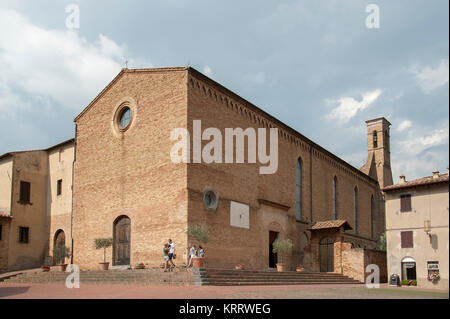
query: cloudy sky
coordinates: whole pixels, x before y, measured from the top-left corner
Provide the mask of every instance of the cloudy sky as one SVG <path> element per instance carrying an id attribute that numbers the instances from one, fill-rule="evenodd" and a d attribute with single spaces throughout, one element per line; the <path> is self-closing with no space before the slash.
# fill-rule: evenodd
<path id="1" fill-rule="evenodd" d="M 435 169 L 445 172 L 449 162 L 449 14 L 449 0 L 417 1 L 346 0 L 272 1 L 251 0 L 245 1 L 224 0 L 98 1 L 24 1 L 0 0 L 0 154 L 10 151 L 44 148 L 74 136 L 74 118 L 122 68 L 128 59 L 128 68 L 190 65 L 247 99 L 358 168 L 365 162 L 367 153 L 365 120 L 384 115 L 391 123 L 391 145 L 394 182 L 402 172 L 409 179 L 429 175 Z M 366 28 L 366 18 L 373 12 L 366 12 L 366 6 L 372 3 L 379 6 L 379 28 Z M 67 29 L 66 21 L 73 11 L 65 12 L 69 4 L 77 4 L 80 14 L 79 29 Z"/>

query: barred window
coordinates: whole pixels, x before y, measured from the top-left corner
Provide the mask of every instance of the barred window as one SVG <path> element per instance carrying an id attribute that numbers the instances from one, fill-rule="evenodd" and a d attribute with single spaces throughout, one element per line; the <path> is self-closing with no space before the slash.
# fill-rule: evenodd
<path id="1" fill-rule="evenodd" d="M 28 243 L 29 241 L 29 227 L 19 227 L 19 242 L 22 243 Z"/>

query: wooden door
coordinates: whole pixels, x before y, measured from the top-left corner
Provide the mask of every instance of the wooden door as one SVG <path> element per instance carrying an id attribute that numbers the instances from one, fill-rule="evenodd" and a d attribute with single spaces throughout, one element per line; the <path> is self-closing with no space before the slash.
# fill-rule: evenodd
<path id="1" fill-rule="evenodd" d="M 319 245 L 320 265 L 320 271 L 323 272 L 333 272 L 334 270 L 334 242 L 330 237 L 329 239 L 328 237 L 321 240 Z"/>
<path id="2" fill-rule="evenodd" d="M 130 265 L 130 228 L 131 222 L 129 218 L 124 216 L 117 220 L 114 226 L 114 265 Z"/>

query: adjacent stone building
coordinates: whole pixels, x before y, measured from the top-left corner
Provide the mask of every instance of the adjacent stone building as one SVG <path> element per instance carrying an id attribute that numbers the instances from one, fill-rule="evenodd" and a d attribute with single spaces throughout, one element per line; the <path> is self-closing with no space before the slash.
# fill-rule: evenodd
<path id="1" fill-rule="evenodd" d="M 399 275 L 402 280 L 408 280 L 417 281 L 418 286 L 426 288 L 449 289 L 449 173 L 441 174 L 435 170 L 432 176 L 407 181 L 404 175 L 400 176 L 400 183 L 384 188 L 386 195 L 386 226 L 388 271 L 389 275 Z"/>
<path id="2" fill-rule="evenodd" d="M 67 141 L 44 150 L 13 152 L 0 156 L 0 271 L 7 271 L 39 267 L 46 262 L 46 257 L 51 255 L 54 241 L 59 241 L 67 246 L 71 247 L 70 227 L 71 223 L 72 179 L 72 172 L 74 149 L 73 139 Z"/>
<path id="3" fill-rule="evenodd" d="M 390 166 L 389 123 L 384 117 L 367 121 L 368 161 L 361 169 L 357 169 L 267 113 L 191 67 L 124 70 L 77 116 L 75 142 L 65 142 L 67 159 L 58 162 L 60 145 L 38 153 L 43 166 L 41 184 L 31 187 L 42 191 L 42 246 L 36 259 L 51 255 L 53 242 L 62 240 L 73 249 L 73 262 L 83 269 L 95 269 L 103 259 L 103 252 L 94 248 L 94 239 L 113 237 L 113 247 L 107 250 L 107 259 L 113 266 L 134 265 L 140 261 L 154 267 L 162 264 L 162 246 L 170 237 L 176 244 L 178 257 L 175 263 L 186 261 L 187 246 L 193 240 L 186 234 L 190 225 L 206 224 L 211 238 L 205 246 L 207 267 L 231 268 L 240 263 L 255 269 L 274 268 L 280 257 L 271 251 L 273 241 L 278 238 L 287 238 L 293 241 L 293 250 L 283 260 L 291 270 L 300 265 L 310 270 L 344 272 L 343 256 L 336 249 L 341 246 L 348 250 L 357 249 L 363 252 L 377 248 L 377 242 L 385 227 L 383 194 L 380 189 L 393 184 Z M 264 147 L 266 156 L 273 145 L 268 132 L 277 132 L 277 166 L 273 174 L 261 174 L 261 168 L 274 164 L 263 160 L 251 161 L 252 148 L 248 147 L 252 138 L 260 138 L 261 128 L 267 133 L 266 140 L 258 144 L 258 150 Z M 20 209 L 30 208 L 21 204 L 17 217 L 12 203 L 6 195 L 0 204 L 6 217 L 0 217 L 1 225 L 9 223 L 2 234 L 16 230 Z M 233 148 L 242 143 L 245 155 L 242 161 L 237 150 L 230 158 L 211 149 L 212 138 L 221 134 L 220 144 L 227 148 L 226 133 L 231 129 Z M 16 170 L 9 160 L 17 155 L 5 155 L 0 158 L 0 187 L 8 187 L 4 172 Z M 54 193 L 60 179 L 64 188 L 72 185 L 73 173 L 73 194 L 67 189 L 67 196 L 58 201 Z M 322 236 L 318 222 L 339 222 L 336 229 Z M 174 145 L 186 145 L 181 161 L 173 161 Z M 214 153 L 214 161 L 204 162 L 201 152 Z M 189 132 L 188 140 L 183 140 L 180 130 Z M 199 144 L 194 140 L 197 135 L 201 137 Z M 8 238 L 12 242 L 16 238 L 10 234 Z"/>

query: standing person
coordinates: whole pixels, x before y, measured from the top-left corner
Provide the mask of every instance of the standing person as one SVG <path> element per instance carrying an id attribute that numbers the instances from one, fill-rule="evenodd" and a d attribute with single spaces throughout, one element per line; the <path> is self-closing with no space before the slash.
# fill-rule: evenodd
<path id="1" fill-rule="evenodd" d="M 167 243 L 166 244 L 165 243 L 163 247 L 164 261 L 164 272 L 168 272 L 167 271 L 169 260 L 169 247 Z"/>
<path id="2" fill-rule="evenodd" d="M 202 258 L 206 257 L 205 256 L 205 253 L 203 248 L 201 248 L 203 247 L 199 245 L 199 249 L 198 256 Z"/>
<path id="3" fill-rule="evenodd" d="M 176 257 L 175 250 L 175 246 L 174 242 L 170 239 L 168 240 L 169 244 L 169 261 L 171 264 L 171 269 L 176 267 L 177 266 L 173 263 L 173 259 L 177 258 Z"/>
<path id="4" fill-rule="evenodd" d="M 195 244 L 194 246 L 193 244 L 189 251 L 189 262 L 187 266 L 187 267 L 191 267 L 192 265 L 192 259 L 197 256 L 197 252 Z"/>

